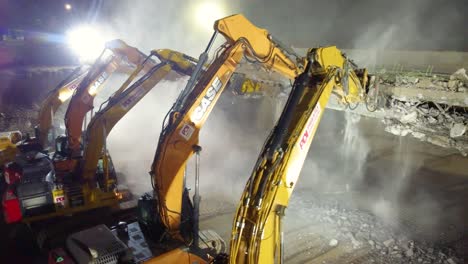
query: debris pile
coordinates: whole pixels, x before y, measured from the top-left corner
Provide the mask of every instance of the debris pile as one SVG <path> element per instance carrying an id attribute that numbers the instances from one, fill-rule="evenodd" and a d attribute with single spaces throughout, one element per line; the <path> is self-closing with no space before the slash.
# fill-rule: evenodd
<path id="1" fill-rule="evenodd" d="M 409 134 L 421 140 L 429 142 L 433 144 L 447 148 L 454 148 L 458 150 L 466 157 L 468 150 L 468 135 L 467 131 L 468 119 L 468 78 L 465 69 L 460 69 L 449 77 L 447 76 L 438 76 L 434 75 L 430 77 L 425 76 L 419 77 L 410 75 L 394 74 L 382 74 L 380 77 L 380 84 L 391 86 L 400 86 L 400 91 L 397 95 L 394 89 L 389 93 L 386 94 L 385 116 L 384 121 L 386 125 L 386 131 L 399 136 L 405 136 Z M 404 88 L 411 89 L 415 87 L 418 89 L 428 89 L 445 91 L 444 94 L 454 94 L 460 103 L 454 105 L 444 101 L 446 97 L 438 98 L 441 100 L 432 100 L 420 94 L 416 96 L 411 96 L 411 92 L 405 93 Z M 415 90 L 419 92 L 422 90 Z"/>
<path id="2" fill-rule="evenodd" d="M 351 252 L 356 251 L 367 251 L 366 258 L 362 262 L 369 263 L 419 263 L 423 264 L 436 263 L 463 263 L 464 259 L 453 249 L 447 246 L 433 244 L 423 241 L 415 241 L 408 237 L 409 232 L 404 230 L 401 226 L 390 226 L 385 224 L 372 214 L 364 211 L 353 209 L 348 209 L 341 206 L 335 201 L 334 202 L 315 197 L 310 199 L 310 193 L 306 201 L 293 199 L 292 204 L 293 207 L 301 208 L 301 213 L 306 215 L 312 220 L 310 221 L 325 226 L 321 229 L 329 231 L 330 239 L 328 243 L 329 248 L 338 246 L 349 247 L 347 251 Z"/>

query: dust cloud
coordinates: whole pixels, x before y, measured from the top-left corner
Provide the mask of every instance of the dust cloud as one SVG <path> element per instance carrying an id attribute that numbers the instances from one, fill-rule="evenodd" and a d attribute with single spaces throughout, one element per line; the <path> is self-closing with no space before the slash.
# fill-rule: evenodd
<path id="1" fill-rule="evenodd" d="M 238 12 L 237 4 L 226 1 L 215 1 L 211 0 L 203 1 L 186 1 L 182 0 L 166 1 L 159 1 L 143 0 L 135 2 L 122 0 L 104 2 L 101 10 L 107 10 L 110 16 L 103 16 L 101 23 L 105 24 L 108 31 L 112 32 L 115 37 L 121 39 L 147 53 L 154 49 L 158 49 L 169 48 L 196 57 L 204 50 L 213 32 L 213 24 L 214 20 Z"/>
<path id="2" fill-rule="evenodd" d="M 323 118 L 302 171 L 297 188 L 302 197 L 293 196 L 293 201 L 301 201 L 306 198 L 303 193 L 308 193 L 320 199 L 332 200 L 347 208 L 367 211 L 376 216 L 379 221 L 396 230 L 405 230 L 408 236 L 415 236 L 420 239 L 433 239 L 437 241 L 439 235 L 447 230 L 447 220 L 457 225 L 461 219 L 459 210 L 452 210 L 449 214 L 444 209 L 444 199 L 439 192 L 434 192 L 434 188 L 427 179 L 433 177 L 431 171 L 431 160 L 445 151 L 438 149 L 431 149 L 426 145 L 412 138 L 395 136 L 384 132 L 382 124 L 376 119 L 360 117 L 348 112 L 344 113 L 334 110 L 326 110 Z"/>
<path id="3" fill-rule="evenodd" d="M 201 145 L 204 149 L 201 154 L 201 193 L 209 197 L 216 197 L 231 202 L 237 203 L 254 166 L 265 140 L 266 139 L 276 120 L 274 115 L 276 100 L 270 98 L 256 99 L 251 99 L 237 98 L 226 92 L 222 96 L 217 106 L 210 116 L 200 135 L 200 141 Z M 189 168 L 189 174 L 195 169 L 191 166 L 193 169 Z"/>
<path id="4" fill-rule="evenodd" d="M 285 42 L 297 47 L 310 47 L 322 45 L 336 45 L 340 48 L 369 49 L 374 50 L 361 57 L 350 56 L 363 66 L 371 66 L 377 63 L 379 49 L 456 49 L 460 39 L 449 30 L 458 26 L 463 16 L 454 4 L 434 10 L 434 1 L 366 1 L 364 8 L 348 1 L 330 1 L 313 5 L 305 1 L 275 1 L 267 5 L 256 2 L 240 3 L 233 1 L 223 15 L 244 12 L 256 25 L 266 28 Z M 401 207 L 403 195 L 408 190 L 409 176 L 419 169 L 412 156 L 406 157 L 407 166 L 395 161 L 390 169 L 386 164 L 377 164 L 381 156 L 390 151 L 390 159 L 402 156 L 402 150 L 379 142 L 383 139 L 370 132 L 379 129 L 378 125 L 366 126 L 354 116 L 338 114 L 327 110 L 302 172 L 299 186 L 312 192 L 327 193 L 365 193 L 353 206 L 367 208 L 386 222 L 395 222 L 401 211 L 410 210 Z M 246 107 L 247 102 L 234 99 L 225 93 L 200 133 L 200 141 L 203 148 L 201 159 L 201 181 L 202 195 L 213 194 L 237 200 L 264 141 L 273 125 L 273 120 L 264 121 L 270 125 L 258 125 L 257 122 L 265 117 L 255 119 L 255 104 Z M 196 57 L 205 47 L 213 31 L 199 26 L 194 17 L 197 1 L 155 1 L 144 0 L 139 2 L 121 1 L 104 2 L 102 9 L 109 9 L 112 16 L 108 28 L 129 44 L 147 52 L 156 48 L 171 48 Z M 138 194 L 151 189 L 148 172 L 153 158 L 162 124 L 162 119 L 174 101 L 178 92 L 177 87 L 185 87 L 185 81 L 161 83 L 121 120 L 110 134 L 108 144 L 116 169 L 124 174 L 128 185 Z M 437 212 L 438 206 L 424 191 L 417 191 L 420 198 L 413 208 L 426 208 L 419 218 L 427 218 Z M 188 167 L 189 186 L 194 171 L 192 158 Z M 450 23 L 443 19 L 448 13 L 452 19 Z M 393 140 L 384 135 L 386 142 Z M 373 139 L 368 138 L 369 134 L 375 135 Z"/>
<path id="5" fill-rule="evenodd" d="M 149 173 L 156 148 L 164 117 L 172 105 L 180 91 L 180 88 L 186 81 L 184 76 L 180 81 L 162 81 L 158 84 L 137 104 L 120 120 L 109 134 L 107 144 L 110 153 L 121 184 L 127 187 L 136 195 L 152 190 Z"/>
<path id="6" fill-rule="evenodd" d="M 367 140 L 361 132 L 359 126 L 360 116 L 352 113 L 346 112 L 342 114 L 332 110 L 326 110 L 312 144 L 308 157 L 304 165 L 301 176 L 300 188 L 311 189 L 325 194 L 330 193 L 343 193 L 354 189 L 362 183 L 364 175 L 366 160 L 370 151 L 370 147 Z"/>
<path id="7" fill-rule="evenodd" d="M 231 3 L 227 9 L 226 1 L 157 1 L 144 0 L 136 2 L 122 1 L 103 2 L 102 10 L 106 10 L 110 14 L 110 22 L 106 27 L 115 36 L 146 53 L 154 49 L 168 48 L 185 53 L 196 58 L 204 50 L 213 32 L 212 27 L 214 19 L 236 13 L 236 5 Z M 247 178 L 252 168 L 264 139 L 273 125 L 259 132 L 256 128 L 254 114 L 257 110 L 241 101 L 234 103 L 231 94 L 224 94 L 201 131 L 200 144 L 203 149 L 201 156 L 201 194 L 208 193 L 222 194 L 228 199 L 237 201 L 244 183 L 239 177 Z M 134 194 L 141 194 L 151 190 L 149 172 L 156 148 L 164 117 L 174 102 L 180 90 L 186 86 L 187 77 L 178 81 L 164 81 L 160 83 L 127 114 L 113 129 L 108 138 L 108 145 L 116 170 L 120 175 L 121 183 L 128 186 Z M 187 185 L 193 188 L 194 168 L 194 157 L 187 164 Z M 198 10 L 201 6 L 210 7 L 210 3 L 215 3 L 222 8 L 216 12 L 220 17 L 205 12 L 200 14 Z M 108 98 L 108 94 L 96 100 L 101 102 Z M 223 38 L 219 37 L 214 47 L 222 43 Z"/>
<path id="8" fill-rule="evenodd" d="M 248 99 L 236 98 L 226 92 L 221 97 L 215 109 L 211 114 L 201 132 L 200 143 L 202 147 L 200 169 L 201 174 L 200 185 L 202 196 L 215 197 L 231 202 L 237 201 L 247 178 L 250 174 L 264 140 L 273 126 L 273 118 L 261 118 L 261 109 L 267 109 L 272 108 L 274 102 L 269 99 Z M 180 91 L 186 82 L 187 77 L 183 77 L 180 81 L 164 81 L 160 83 L 145 97 L 121 120 L 117 124 L 108 136 L 108 147 L 120 179 L 120 183 L 128 187 L 134 194 L 138 195 L 151 190 L 151 186 L 149 173 L 162 127 L 163 118 L 172 105 Z M 191 158 L 188 163 L 187 170 L 187 186 L 193 190 L 195 169 L 195 159 Z"/>

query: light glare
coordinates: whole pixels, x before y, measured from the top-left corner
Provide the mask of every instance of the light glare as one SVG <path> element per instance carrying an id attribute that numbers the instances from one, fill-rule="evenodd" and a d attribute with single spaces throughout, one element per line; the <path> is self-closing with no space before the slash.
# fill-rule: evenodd
<path id="1" fill-rule="evenodd" d="M 73 51 L 79 56 L 80 60 L 86 62 L 90 62 L 97 58 L 105 47 L 105 40 L 101 34 L 94 28 L 88 25 L 84 25 L 76 28 L 67 32 L 67 40 L 68 44 Z"/>
<path id="2" fill-rule="evenodd" d="M 222 18 L 226 16 L 226 11 L 224 7 L 218 2 L 213 1 L 211 2 L 204 2 L 199 5 L 198 6 L 196 10 L 196 20 L 200 27 L 206 30 L 210 31 L 213 29 L 213 25 L 215 21 Z"/>

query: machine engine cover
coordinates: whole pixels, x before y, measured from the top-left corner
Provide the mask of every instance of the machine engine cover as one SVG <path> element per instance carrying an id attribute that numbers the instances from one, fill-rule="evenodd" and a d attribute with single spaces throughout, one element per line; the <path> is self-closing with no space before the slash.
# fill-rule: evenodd
<path id="1" fill-rule="evenodd" d="M 18 198 L 20 202 L 22 210 L 24 216 L 33 216 L 38 214 L 49 213 L 55 211 L 55 206 L 53 200 L 51 189 L 51 184 L 47 182 L 30 182 L 32 183 L 18 184 L 17 189 Z"/>
<path id="2" fill-rule="evenodd" d="M 103 264 L 114 264 L 125 262 L 133 259 L 132 253 L 126 245 L 112 233 L 108 227 L 104 225 L 100 225 L 75 233 L 69 236 L 66 241 L 66 247 L 76 262 L 80 264 L 84 263 Z"/>
<path id="3" fill-rule="evenodd" d="M 40 182 L 47 181 L 51 181 L 55 174 L 53 169 L 53 165 L 48 156 L 42 153 L 37 153 L 31 160 L 21 155 L 17 157 L 15 161 L 21 168 L 22 172 L 21 179 L 21 183 Z"/>

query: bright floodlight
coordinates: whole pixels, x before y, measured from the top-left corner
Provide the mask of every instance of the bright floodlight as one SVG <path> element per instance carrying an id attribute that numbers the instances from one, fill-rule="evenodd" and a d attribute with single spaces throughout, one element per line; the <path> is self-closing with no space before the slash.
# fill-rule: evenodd
<path id="1" fill-rule="evenodd" d="M 222 4 L 217 1 L 209 1 L 201 3 L 197 6 L 196 13 L 196 19 L 198 24 L 203 28 L 210 31 L 213 29 L 213 25 L 215 21 L 226 16 L 226 11 Z"/>
<path id="2" fill-rule="evenodd" d="M 75 53 L 79 56 L 80 60 L 87 62 L 90 62 L 97 58 L 103 50 L 105 46 L 105 40 L 103 36 L 94 28 L 89 25 L 83 25 L 67 32 L 67 40 L 68 44 Z"/>
<path id="3" fill-rule="evenodd" d="M 71 4 L 67 3 L 64 5 L 64 8 L 68 11 L 70 11 L 72 8 Z"/>

